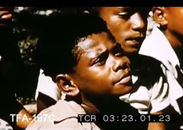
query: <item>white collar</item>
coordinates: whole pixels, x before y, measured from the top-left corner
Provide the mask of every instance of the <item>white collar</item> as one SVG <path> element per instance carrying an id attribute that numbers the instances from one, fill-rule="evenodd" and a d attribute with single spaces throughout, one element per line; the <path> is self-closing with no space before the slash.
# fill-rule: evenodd
<path id="1" fill-rule="evenodd" d="M 152 33 L 148 36 L 147 36 L 142 45 L 140 49 L 139 54 L 141 54 L 153 57 L 158 60 L 162 62 L 167 68 L 175 74 L 176 73 L 175 68 L 176 65 L 180 65 L 179 59 L 178 58 L 176 54 L 171 45 L 163 33 L 155 26 L 153 29 Z"/>

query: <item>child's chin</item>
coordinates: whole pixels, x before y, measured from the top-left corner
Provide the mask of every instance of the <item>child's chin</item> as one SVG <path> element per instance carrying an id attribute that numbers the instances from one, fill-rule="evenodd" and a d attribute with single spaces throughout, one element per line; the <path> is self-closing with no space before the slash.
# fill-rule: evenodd
<path id="1" fill-rule="evenodd" d="M 130 86 L 126 86 L 122 88 L 115 91 L 114 94 L 118 96 L 120 96 L 130 93 L 132 90 L 132 85 L 128 85 Z"/>

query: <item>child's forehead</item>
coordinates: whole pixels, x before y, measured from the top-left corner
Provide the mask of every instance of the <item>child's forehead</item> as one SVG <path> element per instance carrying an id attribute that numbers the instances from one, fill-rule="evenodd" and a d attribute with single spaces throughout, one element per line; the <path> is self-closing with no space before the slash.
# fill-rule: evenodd
<path id="1" fill-rule="evenodd" d="M 119 6 L 115 8 L 121 11 L 128 10 L 132 9 L 132 7 L 123 6 Z"/>
<path id="2" fill-rule="evenodd" d="M 99 48 L 103 46 L 105 46 L 107 48 L 111 48 L 112 45 L 113 47 L 113 43 L 110 39 L 107 33 L 103 32 L 101 33 L 93 34 L 86 36 L 88 37 L 83 38 L 82 37 L 78 43 L 78 46 L 84 50 L 85 51 L 86 51 L 93 48 Z"/>
<path id="3" fill-rule="evenodd" d="M 117 6 L 115 7 L 102 7 L 98 10 L 100 11 L 100 9 L 105 9 L 109 11 L 109 10 L 112 11 L 112 10 L 115 11 L 127 11 L 134 10 L 139 11 L 143 9 L 145 11 L 146 10 L 150 10 L 150 6 L 149 8 L 145 7 L 147 8 L 143 7 L 142 9 L 142 7 L 138 7 L 126 6 Z"/>

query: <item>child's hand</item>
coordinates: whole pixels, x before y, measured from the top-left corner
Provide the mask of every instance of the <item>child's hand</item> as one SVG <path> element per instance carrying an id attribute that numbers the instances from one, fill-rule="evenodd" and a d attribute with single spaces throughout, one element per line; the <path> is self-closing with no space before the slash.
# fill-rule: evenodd
<path id="1" fill-rule="evenodd" d="M 11 22 L 10 21 L 12 18 L 12 14 L 7 7 L 4 7 L 0 6 L 0 26 L 6 26 L 7 22 Z"/>

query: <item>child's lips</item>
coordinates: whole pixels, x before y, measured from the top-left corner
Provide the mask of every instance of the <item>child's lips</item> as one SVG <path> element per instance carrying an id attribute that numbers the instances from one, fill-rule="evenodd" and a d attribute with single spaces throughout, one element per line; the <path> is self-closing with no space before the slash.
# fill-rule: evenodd
<path id="1" fill-rule="evenodd" d="M 115 83 L 118 84 L 127 84 L 131 83 L 132 79 L 131 80 L 131 75 L 127 75 L 129 76 L 126 76 L 122 78 L 117 82 Z"/>
<path id="2" fill-rule="evenodd" d="M 126 44 L 130 46 L 137 47 L 139 47 L 142 43 L 144 39 L 144 37 L 138 37 L 134 38 L 130 38 L 126 40 Z"/>
<path id="3" fill-rule="evenodd" d="M 129 70 L 126 74 L 122 75 L 121 76 L 118 81 L 117 79 L 114 83 L 115 84 L 131 84 L 132 82 L 132 76 L 130 71 Z"/>

